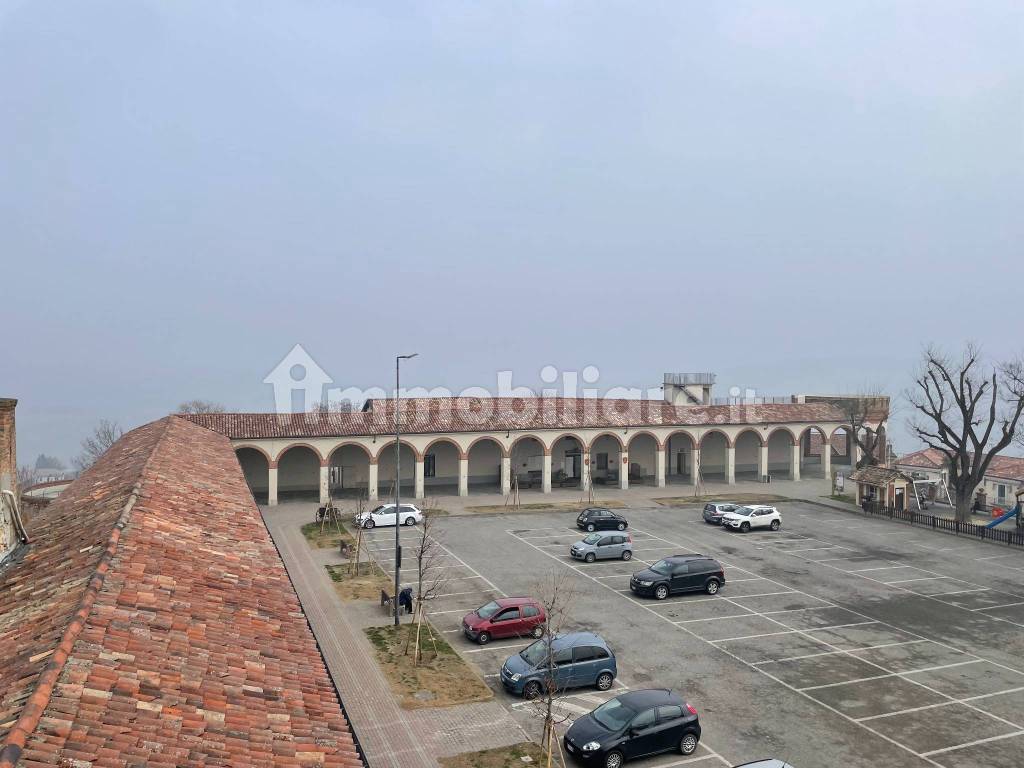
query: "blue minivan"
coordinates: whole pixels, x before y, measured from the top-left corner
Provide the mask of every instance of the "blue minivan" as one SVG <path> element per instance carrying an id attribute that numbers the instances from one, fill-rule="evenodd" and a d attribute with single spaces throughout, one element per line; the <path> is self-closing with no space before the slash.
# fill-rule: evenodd
<path id="1" fill-rule="evenodd" d="M 609 646 L 599 635 L 588 632 L 577 632 L 555 636 L 550 645 L 553 665 L 553 684 L 557 690 L 578 687 L 593 686 L 602 691 L 610 690 L 617 674 L 616 658 Z M 509 657 L 502 666 L 500 676 L 503 685 L 507 691 L 528 699 L 535 699 L 544 691 L 548 673 L 548 638 L 543 638 L 533 643 L 518 654 Z"/>

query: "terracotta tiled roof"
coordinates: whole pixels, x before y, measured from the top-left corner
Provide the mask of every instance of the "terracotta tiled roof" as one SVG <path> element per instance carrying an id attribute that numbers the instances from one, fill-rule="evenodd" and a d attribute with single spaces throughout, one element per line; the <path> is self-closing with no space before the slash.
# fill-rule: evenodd
<path id="1" fill-rule="evenodd" d="M 836 407 L 826 403 L 799 403 L 723 406 L 674 406 L 662 401 L 629 399 L 535 398 L 408 398 L 401 401 L 403 431 L 411 433 L 448 433 L 455 432 L 655 426 L 692 426 L 734 424 L 818 423 L 843 422 L 844 416 Z M 247 413 L 196 414 L 185 417 L 234 439 L 336 437 L 391 434 L 394 430 L 394 403 L 390 400 L 370 400 L 363 411 L 357 413 L 297 414 Z"/>
<path id="2" fill-rule="evenodd" d="M 1024 482 L 1024 457 L 995 455 L 990 462 L 986 477 L 995 478 Z M 900 457 L 897 462 L 898 465 L 924 468 L 937 470 L 946 467 L 947 459 L 941 451 L 933 448 L 928 448 Z"/>
<path id="3" fill-rule="evenodd" d="M 128 433 L 29 524 L 30 547 L 24 559 L 0 573 L 0 765 L 169 766 L 242 765 L 363 766 L 337 696 L 288 576 L 252 499 L 227 438 L 176 417 L 168 417 Z"/>
<path id="4" fill-rule="evenodd" d="M 883 486 L 896 479 L 900 479 L 909 481 L 911 479 L 903 473 L 897 470 L 885 467 L 877 466 L 869 466 L 850 472 L 849 479 L 861 483 L 877 486 Z"/>

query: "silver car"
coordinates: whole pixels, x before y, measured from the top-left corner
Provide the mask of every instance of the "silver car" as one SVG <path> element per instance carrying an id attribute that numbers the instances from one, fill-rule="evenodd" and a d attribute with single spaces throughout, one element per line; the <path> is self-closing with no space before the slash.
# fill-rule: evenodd
<path id="1" fill-rule="evenodd" d="M 631 534 L 615 532 L 596 532 L 588 535 L 580 541 L 572 545 L 570 549 L 571 557 L 590 563 L 598 559 L 615 559 L 630 560 L 633 556 Z"/>

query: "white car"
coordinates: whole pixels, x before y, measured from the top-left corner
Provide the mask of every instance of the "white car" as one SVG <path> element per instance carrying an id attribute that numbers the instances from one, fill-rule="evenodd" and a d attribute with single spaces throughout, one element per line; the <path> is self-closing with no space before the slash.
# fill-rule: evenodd
<path id="1" fill-rule="evenodd" d="M 396 526 L 395 503 L 387 503 L 379 506 L 369 511 L 362 512 L 355 517 L 356 524 L 367 529 L 371 529 L 377 526 Z M 400 513 L 397 517 L 402 525 L 410 526 L 418 524 L 423 518 L 422 512 L 415 506 L 411 504 L 401 504 Z"/>
<path id="2" fill-rule="evenodd" d="M 775 507 L 764 505 L 748 505 L 739 508 L 722 516 L 722 526 L 745 532 L 758 528 L 767 528 L 776 532 L 781 526 L 781 515 Z"/>

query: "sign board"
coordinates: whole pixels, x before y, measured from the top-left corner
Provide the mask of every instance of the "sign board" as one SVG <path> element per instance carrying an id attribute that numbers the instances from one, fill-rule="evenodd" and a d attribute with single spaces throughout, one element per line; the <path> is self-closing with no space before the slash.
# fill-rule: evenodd
<path id="1" fill-rule="evenodd" d="M 843 473 L 837 473 L 835 477 L 835 490 L 842 492 L 844 489 L 844 483 L 845 479 Z"/>

